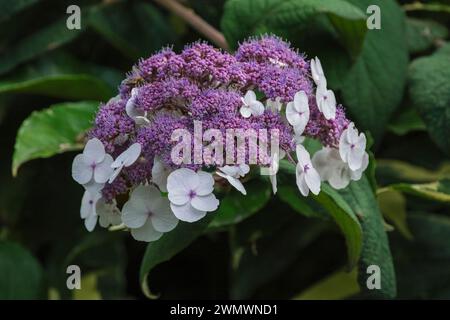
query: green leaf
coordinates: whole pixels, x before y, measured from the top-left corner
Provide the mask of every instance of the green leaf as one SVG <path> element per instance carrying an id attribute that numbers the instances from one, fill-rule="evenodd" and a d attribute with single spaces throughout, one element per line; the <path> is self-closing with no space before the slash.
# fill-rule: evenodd
<path id="1" fill-rule="evenodd" d="M 435 21 L 431 20 L 425 20 L 413 18 L 407 18 L 406 22 L 407 22 L 406 26 L 408 46 L 410 53 L 419 53 L 429 49 L 439 40 L 444 39 L 448 36 L 448 31 L 446 27 L 439 23 Z"/>
<path id="2" fill-rule="evenodd" d="M 238 42 L 250 36 L 262 34 L 269 32 L 284 36 L 291 34 L 307 27 L 310 22 L 315 18 L 321 15 L 325 15 L 328 19 L 341 41 L 349 51 L 356 55 L 360 48 L 363 41 L 366 30 L 365 16 L 363 12 L 354 6 L 342 0 L 287 0 L 283 1 L 273 0 L 228 0 L 225 6 L 224 13 L 221 24 L 225 36 L 232 47 L 236 47 Z"/>
<path id="3" fill-rule="evenodd" d="M 362 51 L 350 69 L 341 75 L 342 82 L 340 86 L 344 104 L 349 112 L 352 119 L 356 121 L 361 130 L 369 130 L 378 144 L 391 115 L 395 111 L 403 96 L 403 90 L 405 85 L 408 56 L 405 31 L 405 17 L 403 12 L 396 2 L 391 0 L 347 0 L 364 11 L 370 5 L 378 5 L 381 10 L 381 30 L 368 30 L 365 38 Z"/>
<path id="4" fill-rule="evenodd" d="M 379 170 L 388 172 L 395 176 L 398 181 L 423 182 L 431 182 L 442 179 L 446 178 L 450 178 L 450 163 L 447 162 L 436 168 L 436 170 L 430 170 L 398 160 L 390 159 L 377 159 L 377 165 Z"/>
<path id="5" fill-rule="evenodd" d="M 447 280 L 450 276 L 450 219 L 445 216 L 424 212 L 413 212 L 408 214 L 408 222 L 415 241 L 409 241 L 402 238 L 395 238 L 392 247 L 397 271 L 399 299 L 450 299 L 450 286 Z"/>
<path id="6" fill-rule="evenodd" d="M 413 105 L 418 111 L 425 123 L 431 138 L 438 146 L 441 150 L 450 155 L 450 84 L 448 80 L 450 79 L 450 44 L 448 44 L 431 56 L 417 59 L 411 64 L 409 72 L 409 95 Z"/>
<path id="7" fill-rule="evenodd" d="M 150 298 L 154 298 L 156 296 L 150 292 L 148 285 L 148 277 L 151 270 L 156 266 L 161 263 L 169 260 L 185 248 L 204 232 L 214 217 L 216 213 L 210 213 L 200 221 L 193 223 L 180 222 L 176 228 L 172 231 L 164 234 L 158 241 L 148 244 L 147 248 L 142 261 L 140 269 L 140 281 L 142 290 L 145 295 Z"/>
<path id="8" fill-rule="evenodd" d="M 148 3 L 136 2 L 119 2 L 105 7 L 99 6 L 93 8 L 89 19 L 89 23 L 91 27 L 108 41 L 119 51 L 126 56 L 134 60 L 139 58 L 148 56 L 154 52 L 159 50 L 164 46 L 171 45 L 175 40 L 175 32 L 167 22 L 167 19 L 152 5 Z"/>
<path id="9" fill-rule="evenodd" d="M 348 298 L 360 291 L 359 285 L 357 281 L 357 271 L 355 269 L 350 272 L 340 270 L 333 273 L 306 289 L 298 295 L 293 298 L 296 300 L 335 300 Z"/>
<path id="10" fill-rule="evenodd" d="M 225 196 L 221 201 L 218 210 L 214 213 L 215 217 L 209 227 L 213 228 L 225 226 L 238 223 L 261 210 L 268 202 L 271 196 L 271 189 L 268 183 L 261 183 L 260 180 L 254 179 L 245 184 L 245 187 L 247 191 L 247 195 L 244 195 L 235 189 L 234 188 L 228 193 Z"/>
<path id="11" fill-rule="evenodd" d="M 342 232 L 346 240 L 349 264 L 351 269 L 358 261 L 360 254 L 363 240 L 362 229 L 357 217 L 352 209 L 345 201 L 340 194 L 326 183 L 322 183 L 321 187 L 321 191 L 318 196 L 312 195 L 312 198 L 326 210 L 334 220 Z M 280 171 L 295 175 L 295 166 L 284 160 L 280 160 Z M 291 206 L 297 207 L 307 213 L 312 214 L 312 212 L 305 208 L 304 204 L 300 202 L 291 203 Z M 292 202 L 294 198 L 292 196 L 281 196 L 286 200 Z M 298 196 L 301 196 L 298 191 Z"/>
<path id="12" fill-rule="evenodd" d="M 28 161 L 33 159 L 50 157 L 56 154 L 72 150 L 82 149 L 83 145 L 81 138 L 85 131 L 91 127 L 95 112 L 98 107 L 98 102 L 86 102 L 69 103 L 65 103 L 54 105 L 47 109 L 33 112 L 22 124 L 18 132 L 15 144 L 12 169 L 14 175 L 16 175 L 19 166 Z"/>
<path id="13" fill-rule="evenodd" d="M 397 135 L 402 136 L 414 131 L 422 131 L 426 130 L 425 124 L 418 114 L 416 110 L 412 108 L 408 108 L 407 110 L 403 112 L 398 115 L 389 123 L 388 128 L 389 131 Z"/>
<path id="14" fill-rule="evenodd" d="M 39 1 L 40 0 L 17 0 L 13 1 L 5 0 L 1 0 L 0 3 L 0 22 L 1 22 L 9 18 L 15 14 Z"/>
<path id="15" fill-rule="evenodd" d="M 17 44 L 2 55 L 0 59 L 0 74 L 8 72 L 20 64 L 46 52 L 53 50 L 60 46 L 69 42 L 79 36 L 83 30 L 83 29 L 68 30 L 66 24 L 66 18 L 59 20 L 48 26 L 35 32 L 35 33 L 24 38 Z"/>
<path id="16" fill-rule="evenodd" d="M 38 299 L 42 293 L 43 285 L 42 287 L 43 274 L 42 269 L 37 260 L 26 250 L 19 245 L 14 243 L 1 241 L 0 244 L 0 299 L 5 300 L 28 299 Z"/>
<path id="17" fill-rule="evenodd" d="M 325 217 L 321 213 L 313 209 L 310 203 L 308 203 L 307 199 L 301 195 L 296 187 L 289 185 L 279 185 L 277 195 L 281 200 L 290 205 L 291 208 L 295 210 L 295 211 L 308 217 Z"/>
<path id="18" fill-rule="evenodd" d="M 123 74 L 113 69 L 99 66 L 93 66 L 81 63 L 69 55 L 59 53 L 45 56 L 35 62 L 26 65 L 11 76 L 0 80 L 0 94 L 15 93 L 23 93 L 38 94 L 69 99 L 79 99 L 106 100 L 113 96 Z"/>
<path id="19" fill-rule="evenodd" d="M 356 264 L 360 256 L 363 243 L 363 231 L 357 217 L 352 209 L 341 196 L 338 192 L 325 183 L 322 183 L 321 187 L 321 191 L 318 196 L 313 196 L 313 198 L 327 210 L 341 230 L 346 240 L 349 265 L 350 269 Z"/>
<path id="20" fill-rule="evenodd" d="M 413 237 L 408 227 L 406 220 L 407 220 L 406 209 L 406 200 L 400 192 L 393 190 L 386 189 L 378 191 L 377 197 L 378 203 L 381 211 L 386 218 L 393 223 L 400 233 L 407 238 L 410 239 Z"/>
<path id="21" fill-rule="evenodd" d="M 356 214 L 359 217 L 363 232 L 363 241 L 360 261 L 358 271 L 358 280 L 363 294 L 368 297 L 381 298 L 394 298 L 396 295 L 396 286 L 395 273 L 389 246 L 387 235 L 385 231 L 382 216 L 379 210 L 378 205 L 367 178 L 364 175 L 361 180 L 352 182 L 347 188 L 340 191 L 340 193 Z M 368 290 L 366 285 L 367 277 L 367 267 L 371 265 L 378 265 L 381 271 L 381 289 L 373 290 Z"/>
<path id="22" fill-rule="evenodd" d="M 436 182 L 429 183 L 423 184 L 414 184 L 402 183 L 390 185 L 379 190 L 382 192 L 385 190 L 395 190 L 399 191 L 420 197 L 432 200 L 446 203 L 450 203 L 450 179 L 443 179 Z"/>

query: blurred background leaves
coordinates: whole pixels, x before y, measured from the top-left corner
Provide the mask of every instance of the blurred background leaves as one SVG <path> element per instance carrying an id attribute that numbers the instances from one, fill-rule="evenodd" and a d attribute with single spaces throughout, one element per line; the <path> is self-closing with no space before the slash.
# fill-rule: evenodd
<path id="1" fill-rule="evenodd" d="M 445 0 L 429 2 L 373 0 L 184 0 L 179 2 L 223 33 L 231 49 L 246 37 L 274 33 L 286 39 L 309 57 L 320 56 L 330 84 L 350 116 L 374 141 L 370 168 L 363 179 L 338 193 L 324 184 L 321 195 L 314 198 L 302 198 L 292 181 L 292 168 L 281 164 L 278 195 L 272 196 L 267 178 L 248 181 L 249 196 L 244 197 L 235 192 L 224 193 L 220 210 L 197 224 L 181 224 L 156 243 L 148 245 L 134 241 L 125 232 L 101 230 L 87 233 L 78 215 L 82 191 L 69 177 L 73 151 L 82 146 L 84 132 L 89 128 L 97 106 L 117 95 L 117 86 L 139 58 L 148 56 L 166 45 L 178 51 L 188 43 L 203 38 L 202 34 L 169 10 L 150 0 L 77 0 L 82 12 L 81 30 L 68 30 L 66 9 L 74 1 L 30 0 L 0 0 L 0 274 L 0 299 L 115 299 L 142 298 L 153 294 L 165 298 L 281 298 L 285 299 L 402 298 L 450 298 L 449 250 L 450 222 L 450 161 L 450 47 L 447 42 L 450 22 L 449 7 Z M 69 291 L 66 286 L 66 267 L 72 264 L 80 265 L 82 272 L 82 291 Z M 382 271 L 382 290 L 366 290 L 367 265 L 378 264 Z M 380 6 L 381 30 L 368 30 L 366 26 L 367 7 L 373 4 Z M 309 141 L 306 148 L 317 150 Z"/>

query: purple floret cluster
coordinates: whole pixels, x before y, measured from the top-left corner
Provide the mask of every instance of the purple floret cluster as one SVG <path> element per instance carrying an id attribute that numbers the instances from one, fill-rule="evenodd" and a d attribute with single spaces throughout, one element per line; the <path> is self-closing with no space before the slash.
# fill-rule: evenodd
<path id="1" fill-rule="evenodd" d="M 349 124 L 342 106 L 338 106 L 335 119 L 327 121 L 317 107 L 314 92 L 314 83 L 311 78 L 310 63 L 304 56 L 291 48 L 289 44 L 274 36 L 265 36 L 251 39 L 241 44 L 235 54 L 224 52 L 202 42 L 191 44 L 178 54 L 171 49 L 167 48 L 152 56 L 137 63 L 119 87 L 119 95 L 100 107 L 90 137 L 99 139 L 114 158 L 136 141 L 142 145 L 142 155 L 136 163 L 124 169 L 119 177 L 111 184 L 106 185 L 102 195 L 107 199 L 113 199 L 116 195 L 126 192 L 127 187 L 141 183 L 151 178 L 151 171 L 154 159 L 158 156 L 168 168 L 176 168 L 171 159 L 171 151 L 176 142 L 170 140 L 174 129 L 186 129 L 193 133 L 195 120 L 202 121 L 203 131 L 210 129 L 218 129 L 224 132 L 228 129 L 279 129 L 280 147 L 287 152 L 295 151 L 294 132 L 281 113 L 266 108 L 262 115 L 246 118 L 242 117 L 239 111 L 242 105 L 242 98 L 249 89 L 257 93 L 259 101 L 265 103 L 267 99 L 279 99 L 283 104 L 293 100 L 295 93 L 303 91 L 308 95 L 310 108 L 310 120 L 303 135 L 318 139 L 326 146 L 338 146 L 341 133 Z M 140 126 L 126 113 L 126 105 L 132 95 L 132 89 L 138 89 L 134 102 L 137 110 L 144 114 L 149 122 Z M 200 169 L 202 165 L 182 165 L 194 169 Z"/>

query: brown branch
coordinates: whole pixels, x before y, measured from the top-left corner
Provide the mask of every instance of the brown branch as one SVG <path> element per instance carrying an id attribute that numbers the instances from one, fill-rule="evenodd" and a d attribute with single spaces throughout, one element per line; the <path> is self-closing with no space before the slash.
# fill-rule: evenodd
<path id="1" fill-rule="evenodd" d="M 199 16 L 191 9 L 181 4 L 175 0 L 153 0 L 157 3 L 181 18 L 185 21 L 191 26 L 213 43 L 225 50 L 229 50 L 229 47 L 223 34 L 219 31 L 209 24 Z"/>

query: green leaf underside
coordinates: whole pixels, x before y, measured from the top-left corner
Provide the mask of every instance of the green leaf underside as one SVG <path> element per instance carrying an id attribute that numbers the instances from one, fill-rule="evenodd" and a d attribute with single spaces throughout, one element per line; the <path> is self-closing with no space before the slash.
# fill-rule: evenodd
<path id="1" fill-rule="evenodd" d="M 409 71 L 409 95 L 413 105 L 418 111 L 425 123 L 431 139 L 436 143 L 438 147 L 448 155 L 450 155 L 450 52 L 450 44 L 447 44 L 431 56 L 417 59 L 411 64 Z"/>
<path id="2" fill-rule="evenodd" d="M 224 15 L 221 23 L 225 36 L 232 47 L 237 46 L 238 42 L 250 36 L 271 32 L 283 36 L 287 36 L 293 29 L 297 30 L 307 26 L 310 21 L 319 15 L 324 14 L 328 17 L 340 37 L 342 42 L 348 46 L 346 47 L 356 55 L 360 48 L 366 31 L 365 24 L 365 16 L 363 12 L 354 6 L 345 1 L 339 0 L 288 0 L 284 1 L 272 0 L 231 0 L 226 3 Z"/>
<path id="3" fill-rule="evenodd" d="M 360 260 L 358 270 L 358 279 L 363 296 L 383 299 L 396 297 L 396 286 L 395 273 L 387 236 L 385 231 L 382 217 L 378 205 L 367 178 L 364 175 L 361 180 L 352 182 L 347 188 L 339 192 L 354 211 L 359 216 L 363 232 L 363 242 Z M 377 265 L 381 271 L 381 290 L 368 290 L 366 283 L 368 277 L 367 268 L 371 265 Z"/>
<path id="4" fill-rule="evenodd" d="M 18 132 L 15 145 L 12 170 L 15 176 L 19 167 L 24 163 L 33 159 L 50 157 L 56 154 L 72 150 L 80 150 L 84 145 L 80 139 L 85 132 L 92 126 L 94 115 L 98 107 L 98 102 L 93 102 L 85 101 L 74 103 L 65 103 L 54 105 L 47 109 L 33 112 L 22 124 Z"/>
<path id="5" fill-rule="evenodd" d="M 42 269 L 37 260 L 26 250 L 17 244 L 9 242 L 0 242 L 0 299 L 5 300 L 28 299 L 38 299 L 41 295 L 43 275 Z"/>
<path id="6" fill-rule="evenodd" d="M 142 290 L 147 297 L 152 298 L 156 297 L 151 292 L 148 286 L 148 276 L 150 272 L 156 265 L 169 260 L 189 245 L 206 230 L 209 224 L 215 216 L 215 213 L 209 213 L 201 220 L 194 223 L 180 222 L 176 228 L 172 231 L 164 234 L 158 241 L 148 244 L 147 248 L 142 261 L 140 269 L 140 281 Z"/>

